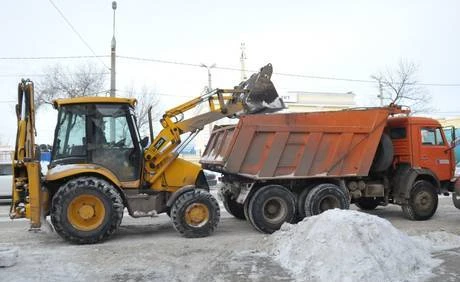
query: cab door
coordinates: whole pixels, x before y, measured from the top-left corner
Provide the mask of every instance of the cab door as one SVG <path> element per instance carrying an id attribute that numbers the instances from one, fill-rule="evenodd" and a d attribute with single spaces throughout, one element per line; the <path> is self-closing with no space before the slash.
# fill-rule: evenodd
<path id="1" fill-rule="evenodd" d="M 90 153 L 92 163 L 100 165 L 114 173 L 123 184 L 131 182 L 140 180 L 140 164 L 141 150 L 139 144 L 138 135 L 135 129 L 135 125 L 130 113 L 128 105 L 122 104 L 95 104 L 90 106 L 88 118 L 88 149 Z"/>
<path id="2" fill-rule="evenodd" d="M 428 169 L 435 173 L 440 181 L 452 179 L 452 150 L 448 149 L 450 148 L 440 127 L 422 127 L 420 130 L 420 143 L 419 165 L 423 168 Z"/>

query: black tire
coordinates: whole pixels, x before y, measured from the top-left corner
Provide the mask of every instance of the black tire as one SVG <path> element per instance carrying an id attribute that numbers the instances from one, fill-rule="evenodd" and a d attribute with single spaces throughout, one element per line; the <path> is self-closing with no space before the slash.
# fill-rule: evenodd
<path id="1" fill-rule="evenodd" d="M 292 222 L 295 220 L 296 210 L 296 200 L 294 194 L 285 187 L 278 185 L 268 185 L 261 188 L 254 193 L 250 199 L 247 211 L 249 220 L 254 227 L 261 232 L 266 233 L 272 233 L 279 229 L 284 222 Z"/>
<path id="2" fill-rule="evenodd" d="M 392 163 L 393 162 L 394 154 L 394 150 L 393 145 L 391 139 L 387 134 L 383 133 L 379 143 L 378 146 L 372 165 L 370 169 L 371 172 L 382 172 L 388 169 Z"/>
<path id="3" fill-rule="evenodd" d="M 305 204 L 306 198 L 308 194 L 315 185 L 315 184 L 312 185 L 310 184 L 299 194 L 297 202 L 297 211 L 298 219 L 301 220 L 306 217 L 305 208 Z"/>
<path id="4" fill-rule="evenodd" d="M 207 191 L 199 189 L 188 191 L 179 196 L 172 205 L 170 213 L 174 228 L 185 237 L 192 238 L 205 237 L 210 235 L 214 231 L 218 224 L 220 219 L 220 212 L 219 205 L 215 198 Z M 195 217 L 194 214 L 198 214 Z"/>
<path id="5" fill-rule="evenodd" d="M 232 199 L 230 195 L 224 195 L 223 198 L 223 204 L 226 211 L 238 219 L 245 220 L 244 205 L 237 202 L 235 201 L 237 200 Z"/>
<path id="6" fill-rule="evenodd" d="M 244 215 L 246 220 L 250 222 L 249 215 L 249 211 L 248 213 L 250 200 L 252 196 L 251 194 L 247 196 L 243 205 L 243 209 Z"/>
<path id="7" fill-rule="evenodd" d="M 335 208 L 344 209 L 349 209 L 349 199 L 338 185 L 326 183 L 324 184 L 320 184 L 313 188 L 307 195 L 304 206 L 306 216 L 311 216 L 320 214 L 326 210 Z"/>
<path id="8" fill-rule="evenodd" d="M 363 210 L 373 210 L 379 205 L 380 201 L 376 199 L 363 197 L 363 198 L 356 199 L 354 204 L 360 209 Z"/>
<path id="9" fill-rule="evenodd" d="M 52 199 L 51 216 L 51 220 L 55 230 L 61 237 L 68 241 L 79 244 L 91 244 L 101 242 L 107 239 L 117 230 L 121 223 L 123 215 L 124 206 L 120 195 L 114 186 L 102 179 L 95 177 L 79 177 L 71 180 L 61 186 Z M 90 211 L 87 218 L 80 216 L 80 211 L 84 209 L 91 210 L 91 203 L 87 204 L 80 201 L 85 201 L 85 197 L 93 200 L 99 204 L 98 207 L 92 206 L 92 211 Z"/>
<path id="10" fill-rule="evenodd" d="M 437 210 L 438 202 L 438 195 L 435 190 L 436 190 L 432 183 L 424 180 L 419 180 L 414 183 L 411 190 L 408 204 L 402 205 L 403 214 L 409 219 L 414 220 L 426 220 L 432 217 Z"/>

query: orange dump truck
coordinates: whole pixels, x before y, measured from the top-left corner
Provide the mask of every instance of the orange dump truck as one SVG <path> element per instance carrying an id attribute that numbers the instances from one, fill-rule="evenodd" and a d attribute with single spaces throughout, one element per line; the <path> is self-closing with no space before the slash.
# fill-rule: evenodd
<path id="1" fill-rule="evenodd" d="M 438 203 L 438 194 L 453 190 L 455 162 L 454 156 L 440 124 L 434 119 L 409 116 L 407 111 L 395 106 L 358 109 L 328 112 L 300 113 L 286 113 L 266 115 L 249 115 L 241 117 L 237 125 L 215 127 L 201 160 L 203 168 L 223 173 L 219 194 L 228 212 L 240 219 L 247 219 L 260 232 L 273 233 L 285 222 L 293 222 L 306 216 L 315 215 L 331 208 L 347 209 L 352 202 L 365 211 L 390 203 L 401 205 L 405 216 L 413 220 L 425 220 L 431 218 L 436 211 Z"/>

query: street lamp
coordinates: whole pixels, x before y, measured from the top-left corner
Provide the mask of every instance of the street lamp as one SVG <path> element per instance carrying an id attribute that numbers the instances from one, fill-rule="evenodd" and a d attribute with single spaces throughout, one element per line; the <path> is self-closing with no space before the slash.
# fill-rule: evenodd
<path id="1" fill-rule="evenodd" d="M 113 36 L 111 42 L 111 82 L 110 93 L 110 97 L 114 97 L 116 96 L 115 92 L 116 88 L 115 74 L 116 75 L 115 69 L 116 67 L 115 63 L 116 57 L 116 49 L 115 28 L 115 12 L 117 8 L 117 2 L 113 0 L 112 4 L 113 14 Z"/>
<path id="2" fill-rule="evenodd" d="M 214 68 L 216 65 L 215 63 L 209 66 L 206 65 L 202 63 L 201 62 L 200 66 L 206 68 L 208 72 L 208 92 L 211 92 L 212 88 L 211 78 L 211 74 L 210 69 Z"/>

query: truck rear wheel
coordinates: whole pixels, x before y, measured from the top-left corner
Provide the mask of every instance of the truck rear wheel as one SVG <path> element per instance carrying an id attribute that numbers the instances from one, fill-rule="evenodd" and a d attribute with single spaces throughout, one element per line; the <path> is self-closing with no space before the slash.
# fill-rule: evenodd
<path id="1" fill-rule="evenodd" d="M 347 197 L 340 187 L 334 184 L 328 183 L 320 184 L 313 188 L 307 195 L 305 202 L 304 208 L 306 216 L 310 216 L 317 215 L 325 211 L 325 210 L 337 208 L 342 209 L 349 209 L 349 201 Z"/>
<path id="2" fill-rule="evenodd" d="M 235 218 L 244 220 L 246 219 L 244 211 L 244 205 L 237 202 L 235 201 L 237 200 L 232 199 L 230 195 L 224 195 L 223 198 L 223 204 L 227 212 L 234 216 Z"/>
<path id="3" fill-rule="evenodd" d="M 66 240 L 79 244 L 88 244 L 97 243 L 107 239 L 116 231 L 121 223 L 123 215 L 123 202 L 117 190 L 105 180 L 94 177 L 81 177 L 69 181 L 62 186 L 55 194 L 52 201 L 51 216 L 51 220 L 56 231 L 60 236 Z"/>
<path id="4" fill-rule="evenodd" d="M 301 220 L 306 217 L 305 208 L 305 202 L 308 194 L 315 185 L 316 184 L 310 184 L 299 194 L 297 203 L 297 207 L 298 219 Z"/>
<path id="5" fill-rule="evenodd" d="M 200 189 L 188 191 L 179 196 L 173 204 L 170 213 L 174 228 L 179 232 L 186 237 L 192 238 L 205 237 L 210 235 L 214 231 L 218 224 L 220 217 L 220 212 L 219 205 L 215 198 L 208 192 Z"/>
<path id="6" fill-rule="evenodd" d="M 272 233 L 280 228 L 284 222 L 291 222 L 295 219 L 296 209 L 296 204 L 295 197 L 291 191 L 284 187 L 279 185 L 268 185 L 261 188 L 254 193 L 250 199 L 249 205 L 247 211 L 250 222 L 256 229 L 264 233 Z"/>
<path id="7" fill-rule="evenodd" d="M 364 197 L 362 198 L 356 199 L 354 204 L 360 209 L 363 210 L 373 210 L 378 206 L 380 201 L 377 201 L 379 200 L 372 198 L 368 198 Z"/>
<path id="8" fill-rule="evenodd" d="M 415 220 L 426 220 L 432 217 L 437 210 L 438 202 L 438 196 L 433 185 L 429 182 L 424 180 L 420 180 L 415 182 L 411 190 L 410 196 L 408 204 L 402 205 L 402 210 L 404 214 L 408 219 Z"/>

